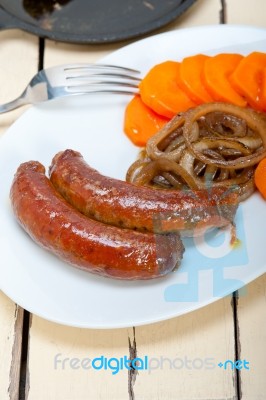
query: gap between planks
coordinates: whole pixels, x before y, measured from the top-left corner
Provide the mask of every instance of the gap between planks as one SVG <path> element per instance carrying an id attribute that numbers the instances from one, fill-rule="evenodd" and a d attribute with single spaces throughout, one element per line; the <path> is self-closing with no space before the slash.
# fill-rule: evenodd
<path id="1" fill-rule="evenodd" d="M 220 24 L 226 24 L 227 22 L 227 7 L 226 0 L 221 0 L 221 8 L 219 16 L 220 22 Z"/>

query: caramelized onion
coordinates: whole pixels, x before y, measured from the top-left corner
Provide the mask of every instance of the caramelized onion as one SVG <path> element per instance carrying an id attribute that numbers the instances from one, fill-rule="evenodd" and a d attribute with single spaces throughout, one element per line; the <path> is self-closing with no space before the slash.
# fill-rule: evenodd
<path id="1" fill-rule="evenodd" d="M 185 122 L 183 126 L 183 135 L 187 146 L 194 155 L 198 159 L 205 163 L 210 163 L 216 167 L 231 168 L 241 168 L 251 166 L 256 164 L 261 160 L 266 157 L 266 124 L 264 119 L 256 111 L 249 109 L 245 109 L 231 104 L 223 103 L 207 103 L 201 105 L 186 112 Z M 264 146 L 251 155 L 244 155 L 235 160 L 212 160 L 203 154 L 196 148 L 191 140 L 191 132 L 195 129 L 194 125 L 197 120 L 205 115 L 216 111 L 225 113 L 244 120 L 249 128 L 256 132 L 260 137 L 263 145 Z"/>
<path id="2" fill-rule="evenodd" d="M 149 140 L 140 160 L 136 161 L 129 169 L 127 175 L 127 180 L 138 185 L 147 185 L 158 188 L 183 190 L 183 188 L 195 190 L 205 189 L 209 187 L 226 187 L 233 188 L 238 195 L 239 200 L 243 200 L 251 195 L 255 189 L 254 180 L 254 173 L 257 163 L 266 156 L 266 119 L 265 114 L 226 103 L 208 103 L 196 107 L 176 116 L 170 121 L 155 135 Z"/>
<path id="3" fill-rule="evenodd" d="M 180 165 L 171 160 L 160 158 L 160 159 L 153 161 L 145 165 L 142 169 L 138 174 L 134 181 L 135 184 L 140 185 L 148 185 L 161 171 L 166 172 L 170 172 L 174 173 L 182 178 L 184 182 L 186 182 L 191 189 L 197 189 L 197 185 L 193 181 L 189 173 Z"/>

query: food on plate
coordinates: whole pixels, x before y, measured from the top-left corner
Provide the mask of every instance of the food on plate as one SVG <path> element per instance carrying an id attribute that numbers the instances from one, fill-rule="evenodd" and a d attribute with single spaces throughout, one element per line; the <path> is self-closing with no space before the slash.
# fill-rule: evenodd
<path id="1" fill-rule="evenodd" d="M 133 97 L 133 98 L 128 104 L 125 111 L 124 130 L 126 134 L 133 144 L 140 147 L 145 146 L 148 139 L 152 136 L 169 121 L 169 118 L 164 117 L 159 115 L 143 103 L 139 95 Z"/>
<path id="2" fill-rule="evenodd" d="M 204 54 L 197 54 L 184 58 L 181 62 L 175 61 L 166 61 L 156 65 L 150 69 L 139 84 L 139 91 L 140 97 L 139 101 L 134 99 L 129 104 L 125 114 L 124 131 L 132 142 L 138 146 L 144 146 L 149 138 L 151 133 L 164 123 L 159 118 L 171 119 L 177 114 L 204 103 L 219 102 L 224 102 L 242 107 L 251 107 L 258 111 L 266 111 L 266 53 L 254 52 L 246 56 L 233 53 L 222 53 L 212 56 L 208 56 Z"/>
<path id="3" fill-rule="evenodd" d="M 249 197 L 257 187 L 266 200 L 266 118 L 263 112 L 248 108 L 253 104 L 258 109 L 263 109 L 263 100 L 266 104 L 266 70 L 263 65 L 264 57 L 257 54 L 259 66 L 256 70 L 249 58 L 234 54 L 222 54 L 212 57 L 196 55 L 179 62 L 167 61 L 152 68 L 140 84 L 140 97 L 134 96 L 126 110 L 125 128 L 130 139 L 138 146 L 146 146 L 139 159 L 129 167 L 125 182 L 104 176 L 87 164 L 80 153 L 73 150 L 66 150 L 55 155 L 49 170 L 50 179 L 46 178 L 44 166 L 35 160 L 20 165 L 14 178 L 10 194 L 13 211 L 18 221 L 27 233 L 40 245 L 74 266 L 102 276 L 131 280 L 158 278 L 174 270 L 181 262 L 184 250 L 180 236 L 196 236 L 204 234 L 207 229 L 234 225 L 234 218 L 239 202 Z M 229 78 L 234 73 L 235 82 L 240 82 L 242 73 L 250 68 L 251 74 L 249 83 L 252 87 L 250 98 L 243 91 L 239 93 Z M 195 67 L 196 73 L 188 77 Z M 199 79 L 206 84 L 200 86 Z M 209 98 L 219 102 L 209 102 Z"/>
<path id="4" fill-rule="evenodd" d="M 186 93 L 180 87 L 179 83 L 180 75 L 179 77 L 180 63 L 175 61 L 166 61 L 162 63 L 155 65 L 142 80 L 139 86 L 141 99 L 147 106 L 160 115 L 170 118 L 174 117 L 175 114 L 181 111 L 184 111 L 191 107 L 195 106 L 195 104 Z"/>
<path id="5" fill-rule="evenodd" d="M 225 226 L 232 223 L 237 209 L 237 195 L 220 187 L 211 191 L 207 190 L 195 191 L 158 190 L 141 186 L 104 176 L 89 166 L 84 160 L 81 154 L 72 150 L 65 150 L 54 157 L 50 169 L 50 179 L 56 189 L 65 199 L 82 213 L 91 218 L 113 225 L 143 231 L 147 230 L 160 233 L 170 231 L 179 231 L 183 235 L 198 235 L 208 228 Z"/>
<path id="6" fill-rule="evenodd" d="M 184 58 L 180 66 L 180 86 L 196 104 L 199 104 L 213 101 L 213 99 L 208 91 L 205 87 L 202 80 L 202 76 L 204 68 L 205 63 L 210 57 L 206 55 L 202 54 L 198 54 L 188 57 Z"/>
<path id="7" fill-rule="evenodd" d="M 230 81 L 232 85 L 235 89 L 240 94 L 248 101 L 249 105 L 256 109 L 266 111 L 266 106 L 265 99 L 262 88 L 263 84 L 263 75 L 265 75 L 266 65 L 266 53 L 257 52 L 253 52 L 242 59 L 238 66 L 235 70 L 230 77 Z"/>
<path id="8" fill-rule="evenodd" d="M 98 222 L 83 215 L 76 210 L 61 197 L 45 174 L 45 168 L 39 162 L 31 161 L 20 165 L 13 180 L 10 195 L 12 207 L 17 220 L 27 233 L 40 245 L 70 264 L 98 275 L 121 279 L 148 279 L 163 276 L 178 266 L 182 258 L 183 252 L 183 246 L 178 234 L 164 234 L 158 235 L 119 228 Z"/>
<path id="9" fill-rule="evenodd" d="M 196 190 L 221 187 L 228 187 L 237 194 L 239 201 L 243 200 L 251 195 L 255 189 L 254 180 L 254 171 L 259 161 L 266 157 L 266 120 L 264 115 L 251 109 L 239 107 L 228 103 L 206 103 L 189 110 L 176 116 L 148 141 L 146 148 L 139 159 L 128 169 L 127 180 L 131 183 L 169 189 L 187 189 Z"/>
<path id="10" fill-rule="evenodd" d="M 255 182 L 256 186 L 261 194 L 264 198 L 266 201 L 266 158 L 264 158 L 258 165 L 255 171 Z"/>
<path id="11" fill-rule="evenodd" d="M 245 107 L 247 103 L 245 99 L 233 88 L 229 80 L 229 76 L 237 69 L 238 65 L 244 57 L 242 55 L 238 54 L 223 53 L 212 57 L 210 57 L 206 60 L 205 60 L 202 77 L 203 82 L 207 90 L 210 94 L 214 101 L 218 101 L 231 103 L 243 107 Z"/>

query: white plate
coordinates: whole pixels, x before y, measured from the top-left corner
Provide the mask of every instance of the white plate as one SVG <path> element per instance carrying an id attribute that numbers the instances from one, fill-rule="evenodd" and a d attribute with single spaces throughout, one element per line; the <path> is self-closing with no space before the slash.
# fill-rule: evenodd
<path id="1" fill-rule="evenodd" d="M 9 201 L 9 190 L 13 176 L 19 164 L 32 159 L 38 160 L 48 167 L 54 154 L 63 149 L 70 148 L 80 151 L 88 162 L 102 173 L 114 177 L 124 179 L 127 168 L 135 159 L 139 150 L 131 145 L 123 133 L 123 113 L 129 98 L 124 96 L 93 96 L 56 101 L 33 107 L 24 113 L 0 140 L 0 252 L 1 256 L 0 273 L 0 288 L 14 301 L 31 312 L 52 321 L 77 327 L 100 328 L 114 328 L 145 324 L 174 317 L 196 309 L 232 292 L 266 272 L 265 232 L 266 204 L 257 193 L 240 207 L 237 217 L 238 235 L 242 244 L 233 250 L 228 244 L 228 235 L 220 234 L 196 243 L 186 241 L 186 251 L 181 268 L 163 279 L 143 282 L 124 282 L 98 277 L 71 267 L 37 246 L 19 227 L 13 217 Z M 144 73 L 156 63 L 169 59 L 181 60 L 185 56 L 201 52 L 210 54 L 224 50 L 248 53 L 253 50 L 266 51 L 266 30 L 236 26 L 214 26 L 181 30 L 155 36 L 142 40 L 113 53 L 101 61 L 138 68 Z"/>

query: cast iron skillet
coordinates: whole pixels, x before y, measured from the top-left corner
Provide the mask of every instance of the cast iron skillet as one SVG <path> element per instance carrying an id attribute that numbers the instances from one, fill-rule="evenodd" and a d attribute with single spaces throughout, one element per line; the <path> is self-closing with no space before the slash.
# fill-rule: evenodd
<path id="1" fill-rule="evenodd" d="M 18 28 L 32 33 L 38 36 L 55 40 L 60 41 L 76 43 L 110 43 L 140 36 L 144 34 L 157 29 L 172 21 L 188 9 L 196 0 L 0 0 L 0 29 Z"/>

